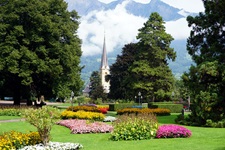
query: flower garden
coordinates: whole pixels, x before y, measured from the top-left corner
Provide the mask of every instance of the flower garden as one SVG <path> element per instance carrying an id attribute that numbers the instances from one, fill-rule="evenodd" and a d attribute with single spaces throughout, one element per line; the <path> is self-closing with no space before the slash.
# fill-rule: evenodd
<path id="1" fill-rule="evenodd" d="M 39 111 L 35 109 L 30 110 L 27 108 L 20 108 L 20 112 L 15 113 L 14 115 L 20 115 L 26 118 L 26 122 L 23 121 L 12 123 L 0 123 L 0 149 L 33 149 L 39 147 L 45 147 L 45 149 L 82 149 L 80 148 L 89 149 L 94 149 L 92 146 L 99 146 L 99 149 L 103 149 L 104 145 L 112 148 L 117 145 L 117 150 L 118 149 L 122 149 L 122 147 L 130 149 L 129 147 L 132 146 L 132 149 L 145 148 L 150 147 L 158 143 L 160 145 L 160 140 L 158 139 L 164 139 L 163 145 L 168 142 L 169 139 L 180 139 L 179 141 L 190 143 L 190 139 L 192 141 L 194 133 L 192 131 L 197 131 L 197 127 L 187 127 L 174 124 L 167 124 L 167 122 L 160 122 L 157 120 L 174 117 L 172 115 L 168 115 L 169 111 L 164 109 L 160 110 L 160 109 L 155 110 L 147 109 L 127 108 L 116 112 L 115 118 L 107 113 L 107 106 L 75 106 L 59 112 L 58 110 L 51 108 L 44 109 Z M 7 116 L 8 111 L 11 115 L 14 110 L 19 111 L 15 108 L 8 108 L 6 109 L 0 108 L 0 116 Z M 37 124 L 35 120 L 33 123 L 30 119 L 37 116 L 41 112 L 43 115 L 39 117 L 44 118 Z M 43 133 L 41 134 L 42 129 L 46 130 L 49 129 L 51 130 L 49 138 L 43 138 Z M 17 124 L 16 131 L 6 128 L 8 124 L 12 125 Z M 29 132 L 25 131 L 21 131 L 24 125 L 31 129 Z M 26 113 L 30 113 L 30 111 L 33 111 L 31 117 L 32 118 L 26 117 Z M 105 118 L 109 118 L 112 117 L 112 120 L 106 120 L 110 122 L 104 122 Z M 164 149 L 171 148 L 168 144 Z M 169 141 L 176 144 L 176 140 Z M 47 139 L 47 143 L 43 145 L 44 141 Z M 115 141 L 119 141 L 119 144 L 117 144 Z M 130 141 L 129 144 L 124 141 Z M 178 148 L 180 145 L 178 142 L 177 144 Z M 221 129 L 213 129 L 217 131 Z M 48 126 L 50 121 L 51 122 L 50 126 Z M 40 122 L 44 122 L 41 125 Z M 32 126 L 37 128 L 32 128 Z M 42 127 L 47 126 L 47 128 Z"/>

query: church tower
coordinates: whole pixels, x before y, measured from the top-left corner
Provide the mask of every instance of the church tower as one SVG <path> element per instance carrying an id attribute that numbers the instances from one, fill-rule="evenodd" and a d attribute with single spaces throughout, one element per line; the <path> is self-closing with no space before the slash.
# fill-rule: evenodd
<path id="1" fill-rule="evenodd" d="M 100 71 L 101 83 L 103 87 L 105 93 L 109 93 L 110 83 L 109 81 L 106 81 L 106 76 L 110 74 L 110 73 L 109 69 L 110 71 L 108 64 L 107 53 L 106 48 L 105 37 L 104 35 L 103 49 L 101 61 Z"/>

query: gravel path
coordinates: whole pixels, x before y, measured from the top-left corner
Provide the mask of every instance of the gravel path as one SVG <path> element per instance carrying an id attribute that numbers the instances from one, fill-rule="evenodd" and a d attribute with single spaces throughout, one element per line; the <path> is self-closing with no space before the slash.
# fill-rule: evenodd
<path id="1" fill-rule="evenodd" d="M 11 119 L 9 120 L 0 120 L 0 123 L 10 122 L 14 122 L 25 121 L 25 119 Z"/>

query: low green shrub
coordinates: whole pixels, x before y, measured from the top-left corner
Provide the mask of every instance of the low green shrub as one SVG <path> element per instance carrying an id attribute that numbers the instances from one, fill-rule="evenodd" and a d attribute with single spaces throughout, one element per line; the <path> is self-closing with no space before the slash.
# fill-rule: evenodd
<path id="1" fill-rule="evenodd" d="M 206 120 L 206 126 L 208 127 L 221 128 L 225 128 L 225 119 L 222 120 L 217 122 L 213 122 L 211 119 L 207 119 L 209 120 Z"/>
<path id="2" fill-rule="evenodd" d="M 24 146 L 33 145 L 37 144 L 42 142 L 40 136 L 38 132 L 23 133 L 14 131 L 10 131 L 12 132 L 7 132 L 2 135 L 0 135 L 0 149 L 6 149 L 4 150 L 13 149 L 18 149 L 24 147 Z"/>
<path id="3" fill-rule="evenodd" d="M 183 109 L 183 105 L 181 104 L 176 104 L 169 102 L 171 103 L 166 102 L 168 103 L 164 102 L 153 102 L 155 103 L 150 103 L 148 104 L 148 108 L 162 108 L 169 109 L 171 113 L 181 113 L 182 109 Z"/>
<path id="4" fill-rule="evenodd" d="M 32 108 L 31 106 L 22 106 L 8 105 L 2 105 L 4 106 L 0 106 L 0 116 L 21 116 L 21 115 L 24 111 L 25 109 Z"/>
<path id="5" fill-rule="evenodd" d="M 36 127 L 44 145 L 47 145 L 50 139 L 50 132 L 52 128 L 52 126 L 56 124 L 60 118 L 60 111 L 57 109 L 52 107 L 46 106 L 44 106 L 44 107 L 36 109 L 30 108 L 31 109 L 26 109 L 23 115 L 23 116 L 26 120 L 28 122 L 32 125 Z"/>
<path id="6" fill-rule="evenodd" d="M 163 116 L 170 115 L 170 110 L 168 109 L 158 108 L 154 109 L 144 108 L 143 109 L 137 108 L 123 108 L 125 109 L 118 110 L 117 113 L 118 115 L 129 114 L 150 114 L 152 113 L 159 116 Z"/>
<path id="7" fill-rule="evenodd" d="M 75 112 L 80 111 L 95 112 L 101 112 L 97 107 L 96 105 L 84 105 L 82 106 L 71 106 L 66 109 L 67 111 L 71 111 Z"/>
<path id="8" fill-rule="evenodd" d="M 120 103 L 118 104 L 109 104 L 109 111 L 116 111 L 120 109 L 127 108 L 131 108 L 131 107 L 139 104 L 134 103 Z"/>
<path id="9" fill-rule="evenodd" d="M 125 115 L 119 116 L 115 122 L 113 124 L 114 129 L 112 133 L 110 135 L 109 139 L 114 141 L 127 140 L 141 140 L 154 138 L 156 135 L 156 134 L 158 127 L 158 123 L 155 115 L 151 114 L 139 114 L 137 115 L 131 114 L 129 115 Z"/>

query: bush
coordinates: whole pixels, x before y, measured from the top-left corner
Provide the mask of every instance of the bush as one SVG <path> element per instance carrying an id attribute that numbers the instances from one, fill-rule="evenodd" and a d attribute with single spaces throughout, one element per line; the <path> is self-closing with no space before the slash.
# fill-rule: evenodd
<path id="1" fill-rule="evenodd" d="M 183 108 L 183 104 L 177 104 L 162 102 L 156 102 L 154 103 L 150 103 L 148 104 L 148 108 L 160 108 L 169 109 L 171 113 L 181 113 L 181 112 Z"/>
<path id="2" fill-rule="evenodd" d="M 32 125 L 36 127 L 44 145 L 47 145 L 50 139 L 50 132 L 53 125 L 55 125 L 58 120 L 59 118 L 60 120 L 60 113 L 58 109 L 51 107 L 44 106 L 44 107 L 37 109 L 29 109 L 25 110 L 24 115 L 25 118 L 27 122 L 28 122 Z"/>
<path id="3" fill-rule="evenodd" d="M 38 132 L 32 132 L 25 134 L 20 132 L 12 131 L 11 132 L 7 132 L 2 135 L 0 135 L 0 149 L 18 149 L 28 145 L 34 145 L 42 142 L 40 136 Z"/>
<path id="4" fill-rule="evenodd" d="M 190 130 L 189 130 L 184 127 L 176 125 L 172 125 L 173 124 L 169 125 L 164 125 L 160 126 L 157 132 L 156 137 L 157 138 L 183 138 L 190 137 L 192 135 Z"/>
<path id="5" fill-rule="evenodd" d="M 31 106 L 22 106 L 8 105 L 3 105 L 5 106 L 0 106 L 0 116 L 21 116 L 21 115 L 24 111 L 25 109 L 32 108 Z"/>
<path id="6" fill-rule="evenodd" d="M 115 111 L 126 108 L 130 108 L 135 105 L 139 105 L 138 104 L 132 103 L 122 103 L 118 104 L 109 104 L 109 111 Z"/>
<path id="7" fill-rule="evenodd" d="M 75 134 L 92 133 L 107 133 L 112 131 L 113 129 L 113 127 L 112 126 L 105 123 L 99 122 L 92 122 L 85 120 L 63 120 L 58 123 L 58 124 L 69 128 L 71 131 L 71 133 Z"/>
<path id="8" fill-rule="evenodd" d="M 170 111 L 169 109 L 155 108 L 157 109 L 142 108 L 144 109 L 134 108 L 123 108 L 125 109 L 118 110 L 117 113 L 118 115 L 129 114 L 139 114 L 141 113 L 148 114 L 152 113 L 157 115 L 160 116 L 166 115 L 170 115 Z"/>
<path id="9" fill-rule="evenodd" d="M 79 111 L 75 112 L 71 111 L 63 111 L 61 114 L 61 118 L 64 119 L 85 119 L 90 120 L 103 121 L 105 117 L 105 115 L 101 113 L 93 112 Z"/>
<path id="10" fill-rule="evenodd" d="M 114 141 L 127 140 L 141 140 L 154 138 L 156 134 L 156 132 L 158 128 L 158 123 L 155 115 L 151 114 L 140 114 L 136 115 L 132 114 L 130 115 L 125 115 L 119 116 L 115 122 L 113 124 L 114 129 L 112 133 L 111 134 L 109 139 Z"/>
<path id="11" fill-rule="evenodd" d="M 102 112 L 96 107 L 98 106 L 92 105 L 85 105 L 81 106 L 71 106 L 66 109 L 67 111 L 71 111 L 75 112 L 79 111 L 94 112 Z"/>
<path id="12" fill-rule="evenodd" d="M 207 119 L 209 120 L 206 120 L 206 126 L 208 127 L 221 128 L 225 128 L 225 119 L 222 120 L 217 122 L 213 122 L 211 119 Z"/>

